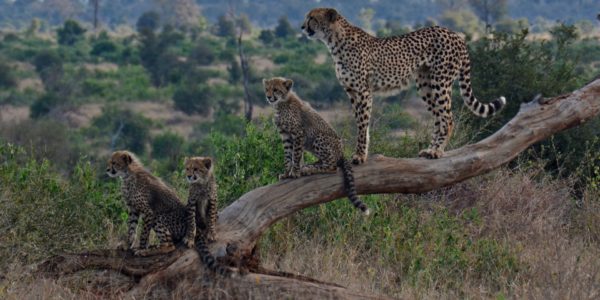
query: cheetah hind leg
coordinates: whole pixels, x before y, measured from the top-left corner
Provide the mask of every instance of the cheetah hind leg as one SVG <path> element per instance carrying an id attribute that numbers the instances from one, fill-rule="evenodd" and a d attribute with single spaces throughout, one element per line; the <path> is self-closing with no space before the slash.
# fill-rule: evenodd
<path id="1" fill-rule="evenodd" d="M 309 164 L 301 167 L 300 172 L 301 176 L 308 176 L 316 174 L 329 174 L 334 173 L 338 170 L 337 169 L 336 165 L 318 162 L 314 164 Z"/>
<path id="2" fill-rule="evenodd" d="M 158 246 L 153 246 L 146 249 L 139 249 L 134 251 L 135 256 L 141 256 L 143 257 L 169 253 L 175 250 L 176 246 L 171 242 L 166 242 L 168 243 L 163 243 Z"/>

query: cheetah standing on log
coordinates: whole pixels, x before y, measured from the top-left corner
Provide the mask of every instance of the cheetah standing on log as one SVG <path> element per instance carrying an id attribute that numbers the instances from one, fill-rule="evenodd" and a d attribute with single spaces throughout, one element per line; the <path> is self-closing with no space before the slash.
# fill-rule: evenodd
<path id="1" fill-rule="evenodd" d="M 344 158 L 342 141 L 333 128 L 308 104 L 303 101 L 292 91 L 293 81 L 285 78 L 274 78 L 267 80 L 263 79 L 267 101 L 275 108 L 275 123 L 279 130 L 284 146 L 286 172 L 278 177 L 284 179 L 323 173 L 335 173 L 339 166 L 343 172 L 344 184 L 349 199 L 355 207 L 361 210 L 365 215 L 369 215 L 369 210 L 365 204 L 358 199 L 354 183 L 354 179 L 351 164 Z M 318 159 L 317 163 L 301 166 L 304 148 L 314 154 Z"/>
<path id="2" fill-rule="evenodd" d="M 129 249 L 135 250 L 135 254 L 143 256 L 153 253 L 166 253 L 175 250 L 175 244 L 183 239 L 186 232 L 186 208 L 180 201 L 174 191 L 159 179 L 146 170 L 136 157 L 128 151 L 116 151 L 111 155 L 106 171 L 109 177 L 122 177 L 122 196 L 129 210 L 128 223 L 128 245 Z M 151 228 L 155 231 L 160 243 L 157 251 L 148 251 L 148 241 Z M 143 217 L 144 225 L 140 237 L 139 248 L 134 247 L 136 229 L 139 216 Z"/>
<path id="3" fill-rule="evenodd" d="M 368 154 L 369 131 L 373 94 L 379 92 L 385 93 L 398 90 L 407 85 L 409 79 L 416 78 L 417 89 L 435 117 L 435 127 L 432 137 L 431 146 L 427 149 L 420 151 L 419 157 L 438 158 L 442 156 L 454 126 L 451 109 L 451 92 L 453 82 L 458 78 L 460 86 L 460 91 L 468 108 L 478 116 L 485 117 L 495 114 L 506 104 L 505 97 L 500 97 L 487 104 L 478 102 L 471 89 L 470 73 L 471 69 L 467 48 L 463 39 L 457 34 L 445 28 L 433 27 L 423 29 L 400 36 L 377 38 L 352 25 L 333 8 L 315 8 L 308 13 L 301 28 L 309 38 L 320 40 L 326 44 L 332 56 L 335 66 L 336 75 L 351 100 L 358 128 L 358 138 L 353 163 L 358 164 L 365 162 Z"/>

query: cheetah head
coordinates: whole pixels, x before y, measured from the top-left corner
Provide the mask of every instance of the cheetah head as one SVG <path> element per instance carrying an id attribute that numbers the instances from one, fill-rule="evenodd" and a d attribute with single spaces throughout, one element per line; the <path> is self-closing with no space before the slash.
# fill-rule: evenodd
<path id="1" fill-rule="evenodd" d="M 311 39 L 315 39 L 324 40 L 330 36 L 333 31 L 333 26 L 336 22 L 340 16 L 336 10 L 332 8 L 315 8 L 310 11 L 306 16 L 301 28 L 304 34 Z"/>
<path id="2" fill-rule="evenodd" d="M 270 79 L 263 79 L 263 83 L 265 91 L 266 97 L 267 102 L 271 104 L 275 104 L 281 101 L 285 101 L 286 97 L 291 90 L 294 82 L 290 79 L 279 77 L 275 77 Z"/>
<path id="3" fill-rule="evenodd" d="M 186 158 L 184 163 L 186 180 L 190 183 L 207 183 L 209 176 L 213 173 L 213 168 L 212 159 L 209 157 L 192 157 L 190 158 Z"/>
<path id="4" fill-rule="evenodd" d="M 123 177 L 128 174 L 128 167 L 133 163 L 138 162 L 134 155 L 130 152 L 126 151 L 114 151 L 108 161 L 106 172 L 108 176 L 113 177 Z"/>

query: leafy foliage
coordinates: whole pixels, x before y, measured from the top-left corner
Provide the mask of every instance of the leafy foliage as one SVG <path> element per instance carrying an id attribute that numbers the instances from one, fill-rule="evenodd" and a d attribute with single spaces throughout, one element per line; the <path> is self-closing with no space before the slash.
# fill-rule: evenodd
<path id="1" fill-rule="evenodd" d="M 86 31 L 77 21 L 69 19 L 64 23 L 63 27 L 57 30 L 58 40 L 59 44 L 64 45 L 72 45 L 83 38 Z"/>

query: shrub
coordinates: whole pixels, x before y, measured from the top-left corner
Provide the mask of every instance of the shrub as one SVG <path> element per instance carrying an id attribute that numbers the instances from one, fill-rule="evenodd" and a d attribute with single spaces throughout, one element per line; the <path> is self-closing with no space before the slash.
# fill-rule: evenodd
<path id="1" fill-rule="evenodd" d="M 213 104 L 215 103 L 213 94 L 211 89 L 206 85 L 185 84 L 177 89 L 174 93 L 173 98 L 175 108 L 189 115 L 194 114 L 208 115 L 211 111 Z"/>
<path id="2" fill-rule="evenodd" d="M 150 120 L 139 114 L 134 113 L 128 110 L 123 110 L 113 106 L 105 106 L 103 110 L 102 114 L 92 120 L 92 128 L 95 128 L 96 133 L 92 130 L 92 135 L 101 136 L 110 139 L 108 147 L 112 150 L 119 149 L 127 149 L 137 154 L 142 155 L 145 151 L 146 145 L 150 139 L 150 127 L 152 123 Z"/>
<path id="3" fill-rule="evenodd" d="M 56 51 L 52 50 L 41 50 L 34 58 L 33 63 L 43 83 L 47 90 L 53 91 L 57 91 L 60 87 L 60 82 L 64 74 L 63 69 L 63 61 Z"/>
<path id="4" fill-rule="evenodd" d="M 62 28 L 57 29 L 58 43 L 62 45 L 72 45 L 83 38 L 86 31 L 79 23 L 73 20 L 66 20 Z"/>
<path id="5" fill-rule="evenodd" d="M 261 41 L 266 45 L 267 45 L 271 44 L 274 40 L 275 38 L 275 34 L 273 30 L 265 29 L 263 31 L 262 29 L 258 37 L 260 41 Z"/>
<path id="6" fill-rule="evenodd" d="M 145 31 L 151 31 L 153 32 L 157 30 L 160 26 L 160 16 L 157 12 L 153 11 L 147 11 L 139 17 L 136 23 L 136 28 L 139 33 L 141 33 Z"/>
<path id="7" fill-rule="evenodd" d="M 108 40 L 104 40 L 97 42 L 93 47 L 90 53 L 92 55 L 97 56 L 101 56 L 104 54 L 109 54 L 117 52 L 118 48 L 116 44 L 112 41 Z"/>
<path id="8" fill-rule="evenodd" d="M 67 103 L 68 101 L 67 99 L 56 94 L 51 92 L 49 92 L 37 98 L 34 103 L 31 104 L 30 109 L 30 118 L 36 119 L 47 115 L 53 110 L 58 107 Z"/>
<path id="9" fill-rule="evenodd" d="M 184 138 L 175 133 L 170 132 L 166 132 L 155 137 L 152 142 L 152 157 L 159 159 L 163 159 L 167 158 L 172 159 L 179 157 L 182 153 Z"/>
<path id="10" fill-rule="evenodd" d="M 50 119 L 33 120 L 29 119 L 18 123 L 10 124 L 3 124 L 0 128 L 0 135 L 2 139 L 13 144 L 19 145 L 29 150 L 29 156 L 39 161 L 46 159 L 51 160 L 53 164 L 63 170 L 67 170 L 77 160 L 79 145 L 74 143 L 67 127 L 63 124 Z"/>
<path id="11" fill-rule="evenodd" d="M 198 43 L 195 48 L 194 48 L 190 54 L 190 58 L 196 63 L 200 65 L 209 65 L 214 62 L 215 58 L 215 55 L 213 49 L 207 45 L 203 43 Z"/>
<path id="12" fill-rule="evenodd" d="M 245 135 L 225 135 L 217 131 L 211 132 L 209 136 L 204 139 L 203 147 L 194 152 L 201 153 L 206 153 L 216 158 L 216 173 L 219 184 L 219 201 L 225 205 L 235 200 L 244 193 L 258 187 L 277 181 L 277 175 L 283 171 L 283 147 L 279 135 L 272 122 L 263 121 L 256 125 L 251 123 L 246 126 Z"/>
<path id="13" fill-rule="evenodd" d="M 287 18 L 288 17 L 284 15 L 278 19 L 278 24 L 276 27 L 274 32 L 276 37 L 282 38 L 286 38 L 295 35 L 296 32 L 289 22 Z"/>
<path id="14" fill-rule="evenodd" d="M 118 187 L 115 182 L 103 182 L 97 180 L 97 172 L 90 163 L 82 162 L 70 166 L 73 175 L 66 180 L 49 159 L 35 159 L 21 148 L 10 144 L 0 143 L 0 188 L 3 194 L 0 203 L 0 226 L 3 230 L 0 240 L 0 254 L 3 258 L 0 262 L 0 270 L 4 271 L 12 263 L 29 264 L 60 252 L 81 250 L 106 246 L 113 233 L 110 229 L 115 222 L 124 224 L 123 219 L 126 215 L 123 205 L 120 200 Z M 123 225 L 121 232 L 125 231 Z"/>
<path id="15" fill-rule="evenodd" d="M 6 89 L 14 87 L 17 85 L 17 79 L 13 71 L 13 69 L 9 64 L 5 62 L 0 58 L 0 88 L 6 88 Z"/>

